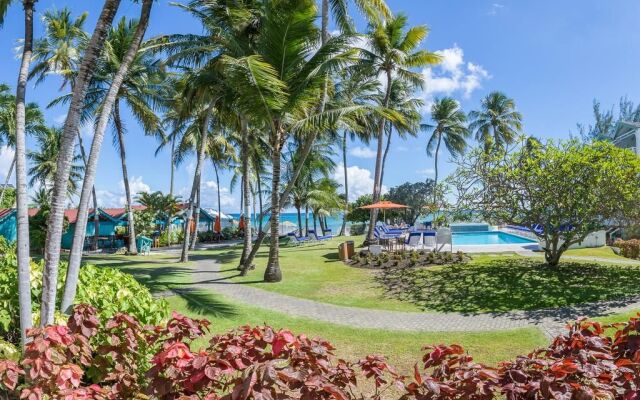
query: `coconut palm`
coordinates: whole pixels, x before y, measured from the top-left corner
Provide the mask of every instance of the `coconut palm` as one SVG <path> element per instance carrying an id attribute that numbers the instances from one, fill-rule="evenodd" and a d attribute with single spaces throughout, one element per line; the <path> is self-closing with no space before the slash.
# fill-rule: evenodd
<path id="1" fill-rule="evenodd" d="M 214 170 L 216 180 L 217 202 L 217 206 L 218 216 L 221 217 L 221 191 L 219 177 L 219 171 L 222 169 L 229 169 L 238 162 L 238 156 L 232 142 L 227 135 L 222 132 L 219 132 L 210 138 L 207 153 L 208 158 L 211 160 Z"/>
<path id="2" fill-rule="evenodd" d="M 429 33 L 425 25 L 407 28 L 407 16 L 399 15 L 373 25 L 366 36 L 366 47 L 361 49 L 363 60 L 362 65 L 369 71 L 372 76 L 380 76 L 385 82 L 385 93 L 380 104 L 386 109 L 390 103 L 394 79 L 399 79 L 414 87 L 421 87 L 423 83 L 422 75 L 413 69 L 435 64 L 440 60 L 439 56 L 425 50 L 416 50 Z M 388 118 L 379 118 L 378 125 L 376 131 L 377 143 L 376 164 L 374 178 L 373 199 L 374 203 L 380 200 L 382 168 L 385 126 Z M 368 241 L 373 240 L 373 228 L 377 219 L 377 209 L 372 209 L 367 237 Z"/>
<path id="3" fill-rule="evenodd" d="M 120 4 L 120 0 L 105 0 L 90 41 L 84 53 L 84 57 L 74 81 L 73 92 L 63 130 L 60 148 L 60 155 L 52 193 L 51 210 L 48 220 L 48 228 L 44 252 L 45 260 L 43 275 L 43 282 L 40 325 L 44 326 L 53 322 L 56 300 L 61 241 L 64 227 L 64 213 L 66 206 L 68 183 L 75 151 L 75 141 L 77 134 L 89 83 L 92 79 L 97 59 L 102 50 L 107 33 Z M 27 68 L 24 77 L 26 86 Z M 86 224 L 86 220 L 77 222 L 83 222 L 79 226 Z M 89 164 L 86 171 L 92 171 Z M 93 184 L 87 188 L 88 194 Z M 67 304 L 71 304 L 72 298 Z"/>
<path id="4" fill-rule="evenodd" d="M 438 162 L 440 147 L 443 141 L 448 151 L 454 156 L 461 154 L 465 151 L 467 145 L 466 140 L 469 136 L 470 132 L 466 125 L 466 114 L 461 110 L 460 105 L 455 99 L 448 97 L 444 97 L 435 101 L 431 109 L 431 117 L 434 123 L 433 125 L 425 125 L 424 129 L 431 133 L 427 145 L 427 154 L 435 158 L 434 167 L 435 175 L 434 179 L 436 187 L 438 182 Z M 437 190 L 434 189 L 434 204 L 437 197 Z"/>
<path id="5" fill-rule="evenodd" d="M 97 163 L 104 135 L 112 115 L 112 111 L 124 80 L 128 73 L 130 66 L 137 55 L 147 27 L 153 2 L 152 0 L 143 0 L 140 13 L 140 19 L 126 54 L 122 60 L 101 105 L 96 124 L 83 182 L 78 209 L 77 226 L 86 226 L 89 211 L 88 204 L 95 178 Z M 77 229 L 74 234 L 65 283 L 65 287 L 61 302 L 61 309 L 66 312 L 73 302 L 77 287 L 80 263 L 82 258 L 85 230 Z M 63 215 L 51 214 L 50 221 L 60 224 L 60 228 L 56 227 L 55 237 L 61 236 Z M 74 118 L 79 118 L 82 111 L 86 111 L 86 107 L 82 107 L 84 102 L 85 92 L 79 101 L 77 114 Z M 47 251 L 60 250 L 60 243 L 49 243 L 52 239 L 48 237 Z M 55 289 L 48 288 L 48 297 L 51 304 L 55 304 Z M 44 264 L 57 269 L 58 258 Z M 65 125 L 65 136 L 68 129 L 73 128 L 77 130 L 77 120 L 75 124 Z M 60 184 L 61 174 L 59 170 L 56 179 L 56 185 Z M 72 108 L 76 99 L 75 95 L 71 100 Z M 95 34 L 88 49 L 91 50 Z M 114 16 L 110 15 L 109 26 Z M 81 66 L 79 76 L 83 75 Z M 86 54 L 82 66 L 87 60 Z M 50 308 L 46 313 L 53 313 Z M 100 25 L 103 16 L 99 20 Z M 80 84 L 76 79 L 76 85 Z M 54 189 L 54 201 L 56 193 Z M 62 163 L 67 159 L 63 158 Z"/>
<path id="6" fill-rule="evenodd" d="M 32 188 L 43 187 L 49 190 L 52 188 L 57 168 L 57 163 L 59 155 L 62 131 L 61 128 L 50 128 L 40 132 L 34 136 L 39 150 L 32 150 L 27 153 L 27 158 L 32 165 L 28 172 L 30 179 L 29 183 Z M 76 154 L 71 168 L 70 177 L 68 184 L 68 197 L 77 193 L 79 181 L 82 179 L 83 166 L 79 163 L 81 159 L 80 155 Z"/>
<path id="7" fill-rule="evenodd" d="M 470 123 L 469 128 L 475 135 L 476 140 L 484 146 L 485 151 L 490 151 L 492 147 L 499 149 L 503 149 L 508 145 L 514 142 L 520 134 L 522 127 L 522 114 L 516 111 L 515 101 L 501 92 L 496 91 L 489 94 L 481 101 L 481 110 L 471 111 L 469 114 Z"/>
<path id="8" fill-rule="evenodd" d="M 34 65 L 30 74 L 30 78 L 37 78 L 36 83 L 40 83 L 48 76 L 55 74 L 62 78 L 61 88 L 68 86 L 72 91 L 74 79 L 78 72 L 83 53 L 88 44 L 88 35 L 83 28 L 87 15 L 86 11 L 74 20 L 71 16 L 71 11 L 66 7 L 58 11 L 46 11 L 42 18 L 45 26 L 45 32 L 42 38 L 38 39 L 35 44 L 34 55 Z M 99 213 L 94 212 L 94 230 L 93 249 L 97 251 L 99 232 Z M 77 135 L 81 155 L 84 166 L 87 167 L 87 159 L 82 136 L 79 129 Z M 94 185 L 92 193 L 94 211 L 98 209 L 96 189 Z"/>

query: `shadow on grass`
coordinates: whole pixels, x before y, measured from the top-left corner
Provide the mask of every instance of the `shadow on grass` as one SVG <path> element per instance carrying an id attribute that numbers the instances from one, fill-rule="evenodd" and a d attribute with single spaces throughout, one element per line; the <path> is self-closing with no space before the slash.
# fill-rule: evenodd
<path id="1" fill-rule="evenodd" d="M 215 295 L 207 291 L 203 290 L 183 288 L 177 288 L 173 287 L 172 291 L 186 302 L 187 308 L 190 312 L 196 313 L 199 315 L 206 315 L 218 318 L 229 318 L 237 315 L 236 310 L 228 303 L 218 300 Z"/>
<path id="2" fill-rule="evenodd" d="M 469 313 L 490 312 L 503 312 L 515 310 L 539 310 L 607 300 L 628 298 L 640 293 L 640 271 L 638 267 L 565 262 L 557 269 L 551 268 L 535 260 L 517 259 L 492 260 L 481 264 L 445 266 L 441 268 L 390 268 L 379 272 L 375 279 L 385 290 L 388 297 L 412 303 L 426 310 Z"/>
<path id="3" fill-rule="evenodd" d="M 138 268 L 134 267 L 122 267 L 120 263 L 116 265 L 104 265 L 106 266 L 113 267 L 131 275 L 140 283 L 148 288 L 153 293 L 169 290 L 176 282 L 184 279 L 191 271 L 190 269 L 183 267 L 159 264 L 154 267 L 142 267 Z"/>

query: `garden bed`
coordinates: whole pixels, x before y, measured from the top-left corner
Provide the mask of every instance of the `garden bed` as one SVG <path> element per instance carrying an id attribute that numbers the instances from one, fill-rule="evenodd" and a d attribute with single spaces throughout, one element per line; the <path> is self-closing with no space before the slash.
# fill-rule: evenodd
<path id="1" fill-rule="evenodd" d="M 439 252 L 423 250 L 413 251 L 402 250 L 397 252 L 387 253 L 382 253 L 378 255 L 373 255 L 366 251 L 362 251 L 354 255 L 346 264 L 354 267 L 361 268 L 379 269 L 384 268 L 402 268 L 423 267 L 431 265 L 442 265 L 463 263 L 471 260 L 471 257 L 462 252 Z"/>

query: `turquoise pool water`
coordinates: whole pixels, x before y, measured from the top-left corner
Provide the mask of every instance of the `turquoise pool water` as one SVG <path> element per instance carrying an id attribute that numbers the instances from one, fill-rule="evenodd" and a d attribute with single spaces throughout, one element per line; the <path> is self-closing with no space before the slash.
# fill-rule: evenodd
<path id="1" fill-rule="evenodd" d="M 486 245 L 509 244 L 516 244 L 537 243 L 534 240 L 500 231 L 485 231 L 483 232 L 468 232 L 460 233 L 462 232 L 453 233 L 452 236 L 453 245 Z"/>

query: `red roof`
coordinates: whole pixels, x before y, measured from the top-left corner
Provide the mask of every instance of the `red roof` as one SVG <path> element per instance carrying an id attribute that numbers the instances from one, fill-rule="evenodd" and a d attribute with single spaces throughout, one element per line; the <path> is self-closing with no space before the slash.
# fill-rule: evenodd
<path id="1" fill-rule="evenodd" d="M 125 208 L 101 208 L 102 211 L 114 218 L 118 218 L 125 214 L 126 210 Z M 132 208 L 135 211 L 142 211 L 146 209 L 146 206 L 142 205 L 133 205 Z"/>

